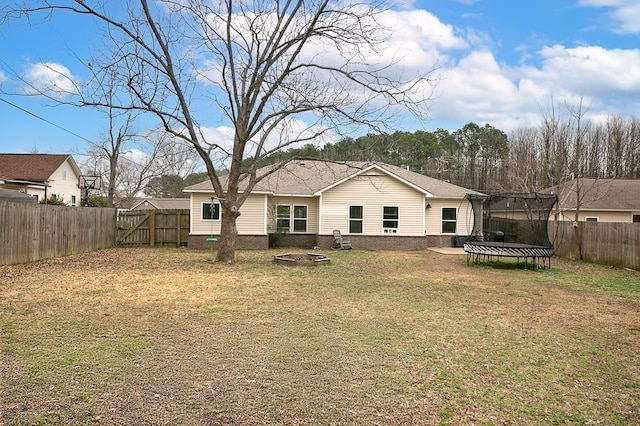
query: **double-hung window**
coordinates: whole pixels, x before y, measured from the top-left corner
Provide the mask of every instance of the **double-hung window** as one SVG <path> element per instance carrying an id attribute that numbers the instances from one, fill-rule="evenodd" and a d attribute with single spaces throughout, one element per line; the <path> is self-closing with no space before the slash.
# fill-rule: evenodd
<path id="1" fill-rule="evenodd" d="M 290 215 L 291 207 L 288 205 L 278 205 L 276 208 L 276 223 L 277 231 L 281 233 L 288 233 L 290 229 Z"/>
<path id="2" fill-rule="evenodd" d="M 359 234 L 363 233 L 363 206 L 349 206 L 349 234 Z"/>
<path id="3" fill-rule="evenodd" d="M 293 232 L 298 233 L 303 233 L 307 232 L 307 206 L 299 205 L 295 205 L 293 208 Z"/>
<path id="4" fill-rule="evenodd" d="M 202 203 L 202 220 L 220 220 L 220 203 Z"/>
<path id="5" fill-rule="evenodd" d="M 296 205 L 292 206 L 288 205 L 277 205 L 276 210 L 276 226 L 279 233 L 287 233 L 291 232 L 296 233 L 303 233 L 307 232 L 308 214 L 308 208 L 304 205 Z"/>
<path id="6" fill-rule="evenodd" d="M 399 207 L 395 206 L 383 206 L 383 233 L 397 233 L 399 225 Z"/>
<path id="7" fill-rule="evenodd" d="M 442 208 L 442 233 L 456 233 L 457 215 L 457 208 Z"/>

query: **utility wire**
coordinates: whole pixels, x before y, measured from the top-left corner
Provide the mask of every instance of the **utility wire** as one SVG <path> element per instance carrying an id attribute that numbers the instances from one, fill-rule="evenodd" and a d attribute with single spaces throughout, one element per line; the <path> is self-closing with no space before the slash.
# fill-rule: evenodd
<path id="1" fill-rule="evenodd" d="M 87 142 L 92 143 L 90 140 L 71 131 L 46 119 L 45 118 L 34 113 L 7 100 L 1 97 L 0 96 L 0 101 L 1 101 L 25 113 L 45 122 L 60 129 L 81 139 Z"/>

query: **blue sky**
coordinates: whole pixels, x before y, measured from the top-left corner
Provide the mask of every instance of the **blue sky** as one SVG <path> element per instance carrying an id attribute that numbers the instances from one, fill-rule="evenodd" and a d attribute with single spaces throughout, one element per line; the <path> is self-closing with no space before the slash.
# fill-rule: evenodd
<path id="1" fill-rule="evenodd" d="M 423 122 L 406 119 L 403 130 L 434 130 L 440 127 L 455 130 L 470 122 L 492 125 L 508 132 L 516 128 L 537 125 L 541 119 L 541 112 L 549 109 L 553 100 L 556 106 L 573 105 L 582 100 L 588 118 L 598 122 L 611 114 L 640 118 L 640 3 L 635 0 L 547 0 L 525 1 L 502 0 L 400 0 L 391 19 L 403 29 L 394 35 L 394 44 L 406 46 L 406 59 L 421 58 L 422 67 L 438 62 L 442 74 L 429 119 Z M 21 78 L 38 85 L 38 79 L 48 78 L 41 64 L 46 63 L 80 80 L 87 74 L 75 57 L 86 57 L 100 41 L 96 38 L 90 21 L 69 15 L 59 15 L 54 21 L 9 22 L 0 27 L 0 120 L 3 130 L 0 140 L 0 152 L 84 153 L 89 140 L 96 140 L 107 130 L 104 116 L 87 109 L 55 106 L 41 97 L 18 95 L 23 91 Z M 209 132 L 220 134 L 225 130 L 212 127 Z"/>

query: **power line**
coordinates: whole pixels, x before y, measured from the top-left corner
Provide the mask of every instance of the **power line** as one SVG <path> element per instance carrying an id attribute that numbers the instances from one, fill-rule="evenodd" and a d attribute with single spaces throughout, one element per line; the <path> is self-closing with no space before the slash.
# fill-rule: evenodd
<path id="1" fill-rule="evenodd" d="M 0 96 L 0 101 L 1 101 L 25 113 L 45 122 L 60 129 L 81 139 L 87 142 L 92 143 L 90 140 L 71 131 L 46 119 L 45 118 L 34 113 L 7 100 L 1 97 Z"/>

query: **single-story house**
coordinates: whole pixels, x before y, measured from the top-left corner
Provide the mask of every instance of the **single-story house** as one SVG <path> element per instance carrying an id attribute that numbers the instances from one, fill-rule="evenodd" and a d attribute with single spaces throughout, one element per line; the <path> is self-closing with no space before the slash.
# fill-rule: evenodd
<path id="1" fill-rule="evenodd" d="M 130 210 L 175 210 L 190 209 L 190 198 L 143 198 L 138 200 L 131 206 Z"/>
<path id="2" fill-rule="evenodd" d="M 455 237 L 471 235 L 475 221 L 472 201 L 478 204 L 475 214 L 481 223 L 483 194 L 395 166 L 381 163 L 308 161 L 292 161 L 259 182 L 240 209 L 241 214 L 237 220 L 237 243 L 239 248 L 269 248 L 270 235 L 272 244 L 277 239 L 280 246 L 310 248 L 314 247 L 329 248 L 333 242 L 333 230 L 340 230 L 342 235 L 348 235 L 353 247 L 364 249 L 416 249 L 440 246 L 453 246 Z M 207 238 L 219 236 L 221 223 L 219 203 L 214 196 L 211 183 L 207 181 L 185 188 L 184 192 L 190 193 L 191 215 L 189 246 L 194 248 L 207 247 Z M 268 168 L 258 170 L 258 176 L 263 175 Z M 468 200 L 467 194 L 476 195 Z"/>
<path id="3" fill-rule="evenodd" d="M 572 180 L 558 186 L 547 188 L 543 192 L 557 194 L 559 200 L 557 209 L 552 215 L 550 219 L 570 221 L 574 221 L 576 212 L 579 207 L 578 221 L 607 222 L 631 222 L 640 223 L 640 179 L 603 179 L 581 178 Z"/>
<path id="4" fill-rule="evenodd" d="M 72 156 L 68 154 L 0 154 L 0 188 L 15 190 L 34 197 L 39 201 L 53 197 L 61 199 L 71 206 L 76 206 L 80 204 L 81 190 L 79 186 L 80 170 Z"/>

